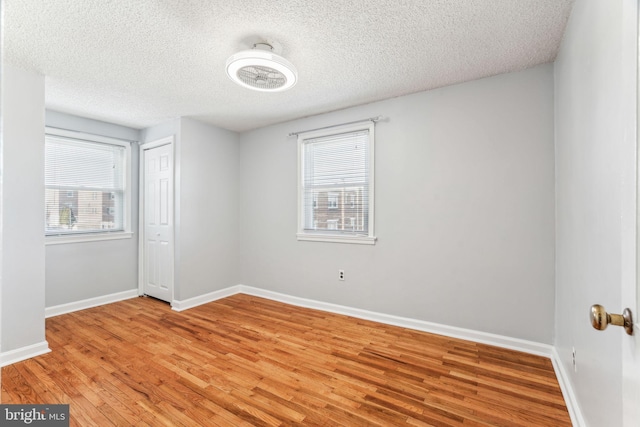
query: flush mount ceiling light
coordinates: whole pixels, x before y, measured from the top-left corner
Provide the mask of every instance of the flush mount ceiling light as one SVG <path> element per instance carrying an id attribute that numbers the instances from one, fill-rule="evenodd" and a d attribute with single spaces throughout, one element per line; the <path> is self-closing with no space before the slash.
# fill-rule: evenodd
<path id="1" fill-rule="evenodd" d="M 255 43 L 253 49 L 241 51 L 231 56 L 226 63 L 226 71 L 229 78 L 238 84 L 249 89 L 266 92 L 275 92 L 287 90 L 295 85 L 297 81 L 297 72 L 294 66 L 287 60 L 273 52 L 273 45 L 266 43 Z"/>

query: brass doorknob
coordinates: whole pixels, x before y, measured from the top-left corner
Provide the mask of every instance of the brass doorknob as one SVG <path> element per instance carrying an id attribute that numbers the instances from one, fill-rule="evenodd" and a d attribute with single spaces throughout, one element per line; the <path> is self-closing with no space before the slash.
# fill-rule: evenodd
<path id="1" fill-rule="evenodd" d="M 622 315 L 618 314 L 613 314 L 607 313 L 604 307 L 598 304 L 596 304 L 591 306 L 590 319 L 593 327 L 598 330 L 605 330 L 609 324 L 617 326 L 623 326 L 628 335 L 633 335 L 633 326 L 632 315 L 630 309 L 625 308 Z"/>

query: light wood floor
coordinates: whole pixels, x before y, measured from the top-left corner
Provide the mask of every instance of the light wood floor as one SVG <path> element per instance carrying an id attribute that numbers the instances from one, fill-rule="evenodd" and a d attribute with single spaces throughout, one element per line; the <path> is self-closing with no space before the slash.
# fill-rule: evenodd
<path id="1" fill-rule="evenodd" d="M 168 305 L 150 298 L 138 298 L 47 319 L 47 339 L 53 352 L 2 369 L 2 403 L 70 403 L 71 426 L 256 426 L 267 425 L 362 426 L 570 426 L 570 420 L 549 359 L 483 345 L 298 307 L 240 294 L 179 313 L 170 310 Z"/>

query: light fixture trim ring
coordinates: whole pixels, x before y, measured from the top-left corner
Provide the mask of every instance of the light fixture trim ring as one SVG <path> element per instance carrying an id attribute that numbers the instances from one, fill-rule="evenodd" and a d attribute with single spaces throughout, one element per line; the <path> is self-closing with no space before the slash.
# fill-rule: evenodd
<path id="1" fill-rule="evenodd" d="M 297 82 L 297 71 L 293 65 L 287 60 L 280 56 L 264 50 L 252 49 L 239 52 L 233 55 L 227 60 L 226 67 L 227 76 L 233 81 L 241 86 L 257 91 L 268 92 L 275 92 L 287 90 L 294 86 Z M 271 68 L 283 74 L 286 80 L 285 84 L 276 88 L 261 88 L 249 85 L 239 79 L 238 72 L 242 67 L 259 66 Z"/>

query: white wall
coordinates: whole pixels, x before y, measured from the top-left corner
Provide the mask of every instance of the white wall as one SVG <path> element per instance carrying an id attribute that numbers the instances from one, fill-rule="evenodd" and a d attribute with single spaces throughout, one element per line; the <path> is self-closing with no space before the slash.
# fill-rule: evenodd
<path id="1" fill-rule="evenodd" d="M 2 305 L 0 309 L 2 318 L 2 329 L 0 347 L 3 354 L 34 346 L 33 351 L 46 350 L 44 322 L 45 308 L 44 288 L 45 284 L 45 258 L 43 224 L 44 218 L 44 76 L 21 70 L 4 63 L 2 81 L 2 106 L 3 122 L 2 137 L 3 163 L 2 180 L 3 231 L 2 242 Z"/>
<path id="2" fill-rule="evenodd" d="M 553 142 L 553 68 L 550 64 L 517 73 L 512 73 L 281 124 L 240 135 L 240 243 L 241 283 L 295 296 L 550 344 L 552 340 L 554 306 L 554 175 Z M 361 119 L 382 114 L 389 119 L 376 124 L 376 246 L 296 241 L 296 139 L 286 136 L 291 132 Z M 345 269 L 346 281 L 338 281 L 337 269 Z"/>
<path id="3" fill-rule="evenodd" d="M 239 153 L 238 134 L 183 117 L 180 121 L 180 131 L 176 149 L 177 155 L 176 172 L 179 177 L 176 181 L 178 209 L 176 213 L 176 280 L 175 299 L 180 301 L 232 286 L 239 283 L 238 246 L 238 185 Z"/>
<path id="4" fill-rule="evenodd" d="M 131 229 L 134 234 L 132 238 L 116 240 L 46 245 L 46 308 L 136 289 L 138 285 L 138 174 L 139 165 L 138 156 L 138 145 L 134 143 L 131 147 L 131 178 L 132 196 Z M 48 110 L 46 110 L 46 125 L 53 127 L 137 142 L 140 136 L 138 130 Z"/>
<path id="5" fill-rule="evenodd" d="M 635 117 L 636 77 L 635 52 L 636 28 L 625 23 L 636 18 L 626 10 L 631 0 L 598 1 L 578 0 L 575 4 L 555 67 L 556 178 L 557 261 L 555 345 L 588 426 L 622 426 L 622 376 L 621 355 L 624 342 L 630 340 L 621 328 L 611 328 L 604 332 L 595 331 L 588 322 L 589 306 L 598 302 L 613 313 L 619 312 L 633 301 L 621 301 L 621 289 L 635 287 Z M 572 346 L 576 349 L 577 373 L 572 366 Z"/>

